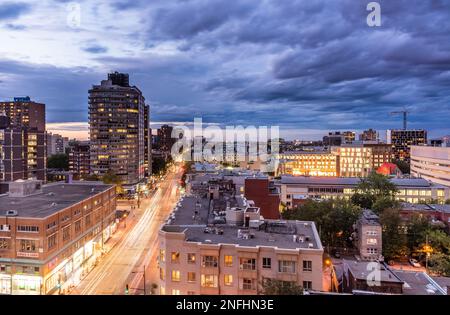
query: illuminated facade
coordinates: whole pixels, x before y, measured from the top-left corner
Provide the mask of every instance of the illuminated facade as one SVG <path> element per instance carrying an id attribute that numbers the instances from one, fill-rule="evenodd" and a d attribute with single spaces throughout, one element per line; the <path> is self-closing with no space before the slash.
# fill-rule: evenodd
<path id="1" fill-rule="evenodd" d="M 278 174 L 287 174 L 297 176 L 338 176 L 337 156 L 334 154 L 326 152 L 287 152 L 279 154 L 278 158 L 280 162 L 278 170 Z"/>
<path id="2" fill-rule="evenodd" d="M 416 145 L 426 145 L 427 141 L 427 130 L 387 130 L 387 143 L 392 146 L 392 156 L 394 159 L 407 161 L 408 163 L 410 160 L 410 152 L 411 146 Z"/>
<path id="3" fill-rule="evenodd" d="M 450 147 L 437 147 L 415 146 L 411 146 L 411 174 L 414 176 L 423 178 L 438 184 L 450 186 Z"/>
<path id="4" fill-rule="evenodd" d="M 278 184 L 281 192 L 280 199 L 288 208 L 292 208 L 308 199 L 320 199 L 349 198 L 353 195 L 360 180 L 359 178 L 351 177 L 307 177 L 283 176 Z M 394 178 L 390 180 L 398 187 L 398 193 L 395 199 L 401 201 L 412 203 L 435 201 L 441 204 L 450 198 L 450 187 L 431 183 L 424 179 Z"/>
<path id="5" fill-rule="evenodd" d="M 373 169 L 372 156 L 372 150 L 373 149 L 359 146 L 343 146 L 339 147 L 332 147 L 332 153 L 339 157 L 339 175 L 343 177 L 363 177 L 368 176 Z"/>
<path id="6" fill-rule="evenodd" d="M 116 228 L 115 217 L 116 202 L 115 187 L 110 185 L 81 184 L 62 184 L 43 186 L 37 181 L 26 181 L 10 183 L 10 195 L 0 197 L 0 294 L 27 295 L 62 294 L 72 285 L 78 284 L 82 277 L 93 268 L 96 260 L 107 247 L 106 243 Z"/>
<path id="7" fill-rule="evenodd" d="M 0 165 L 4 165 L 0 180 L 8 181 L 12 181 L 20 179 L 29 179 L 33 178 L 46 181 L 46 157 L 45 112 L 45 104 L 33 102 L 29 97 L 20 97 L 11 102 L 0 102 L 0 112 L 8 118 L 8 126 L 2 129 L 0 142 L 2 143 L 2 153 Z"/>
<path id="8" fill-rule="evenodd" d="M 145 118 L 145 114 L 149 115 L 149 111 L 145 107 L 145 100 L 141 92 L 137 87 L 129 85 L 128 74 L 116 73 L 108 74 L 108 80 L 103 80 L 100 85 L 93 86 L 89 93 L 89 120 L 91 173 L 101 176 L 110 171 L 118 176 L 124 184 L 133 185 L 142 181 L 146 172 L 145 167 L 145 149 L 149 147 L 145 145 L 145 140 L 150 141 L 146 134 L 145 122 L 150 120 Z"/>

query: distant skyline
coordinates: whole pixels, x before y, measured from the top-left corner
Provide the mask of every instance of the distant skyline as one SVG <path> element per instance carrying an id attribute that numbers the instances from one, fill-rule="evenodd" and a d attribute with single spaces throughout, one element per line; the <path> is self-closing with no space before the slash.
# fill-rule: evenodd
<path id="1" fill-rule="evenodd" d="M 116 71 L 130 73 L 130 82 L 140 88 L 151 107 L 151 120 L 155 122 L 193 123 L 194 117 L 202 117 L 204 122 L 223 125 L 279 125 L 282 136 L 288 139 L 319 139 L 329 131 L 361 130 L 371 128 L 378 130 L 383 138 L 385 129 L 402 128 L 401 116 L 392 116 L 388 113 L 406 108 L 410 111 L 408 126 L 413 129 L 428 129 L 430 139 L 450 134 L 450 17 L 450 2 L 443 0 L 379 0 L 382 13 L 382 27 L 368 27 L 366 23 L 368 0 L 293 0 L 289 1 L 269 0 L 248 1 L 240 0 L 113 0 L 90 1 L 44 0 L 39 2 L 30 0 L 12 1 L 0 2 L 0 100 L 29 95 L 32 99 L 47 104 L 48 130 L 67 135 L 87 135 L 87 90 L 107 77 L 108 72 Z"/>

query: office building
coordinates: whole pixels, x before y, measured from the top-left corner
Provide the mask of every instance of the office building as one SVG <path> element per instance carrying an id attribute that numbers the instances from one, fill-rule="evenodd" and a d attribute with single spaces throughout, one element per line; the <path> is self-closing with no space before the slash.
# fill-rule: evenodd
<path id="1" fill-rule="evenodd" d="M 304 151 L 300 152 L 286 152 L 278 155 L 279 165 L 277 172 L 277 174 L 286 174 L 298 176 L 338 176 L 338 157 L 330 152 L 326 151 L 308 152 L 310 151 Z"/>
<path id="2" fill-rule="evenodd" d="M 46 135 L 47 152 L 47 156 L 49 156 L 57 154 L 65 154 L 66 152 L 66 148 L 68 148 L 69 144 L 69 139 L 58 134 L 53 134 L 49 132 Z"/>
<path id="3" fill-rule="evenodd" d="M 379 139 L 379 137 L 377 131 L 373 129 L 367 129 L 369 130 L 364 130 L 359 136 L 359 140 L 362 141 L 378 141 Z"/>
<path id="4" fill-rule="evenodd" d="M 339 176 L 348 177 L 364 177 L 368 176 L 373 169 L 372 158 L 372 149 L 361 146 L 345 145 L 346 146 L 332 147 L 331 152 L 338 157 L 339 172 Z"/>
<path id="5" fill-rule="evenodd" d="M 0 196 L 0 294 L 31 295 L 62 293 L 71 285 L 79 284 L 81 277 L 92 269 L 96 260 L 104 249 L 108 246 L 107 241 L 115 230 L 115 220 L 116 198 L 115 187 L 111 185 L 95 184 L 54 184 L 42 186 L 40 181 L 32 180 L 10 182 L 9 194 Z"/>
<path id="6" fill-rule="evenodd" d="M 282 176 L 280 181 L 275 184 L 280 186 L 281 200 L 289 209 L 293 207 L 307 199 L 321 199 L 344 198 L 350 198 L 354 193 L 356 188 L 361 179 L 354 177 L 314 177 L 292 176 Z M 391 178 L 390 181 L 397 186 L 398 192 L 395 198 L 397 200 L 412 203 L 427 202 L 432 200 L 441 204 L 450 198 L 450 188 L 446 186 L 432 183 L 424 179 L 395 178 Z"/>
<path id="7" fill-rule="evenodd" d="M 410 160 L 410 150 L 411 146 L 416 145 L 427 145 L 427 130 L 387 130 L 387 143 L 391 145 L 392 149 L 392 158 L 398 160 L 409 162 Z"/>
<path id="8" fill-rule="evenodd" d="M 307 290 L 322 291 L 323 275 L 322 269 L 323 249 L 314 222 L 268 220 L 261 217 L 260 209 L 251 201 L 222 186 L 206 197 L 194 191 L 195 195 L 189 195 L 181 199 L 177 207 L 159 232 L 159 282 L 160 294 L 175 295 L 254 295 L 263 293 L 262 282 L 266 279 L 275 279 L 288 282 L 294 282 Z"/>
<path id="9" fill-rule="evenodd" d="M 435 183 L 445 185 L 450 187 L 450 147 L 441 147 L 419 146 L 411 146 L 411 175 L 429 180 Z"/>
<path id="10" fill-rule="evenodd" d="M 349 144 L 354 142 L 356 139 L 356 133 L 352 131 L 347 131 L 343 132 L 343 134 L 345 143 Z"/>
<path id="11" fill-rule="evenodd" d="M 83 179 L 89 176 L 90 172 L 90 145 L 89 141 L 80 142 L 76 141 L 76 142 L 70 144 L 68 157 L 69 163 L 69 172 L 73 175 L 74 179 Z"/>
<path id="12" fill-rule="evenodd" d="M 46 179 L 46 150 L 45 127 L 45 105 L 33 101 L 28 97 L 17 97 L 12 101 L 0 102 L 0 111 L 1 115 L 6 116 L 8 121 L 1 130 L 0 142 L 2 142 L 2 158 L 0 164 L 3 169 L 0 179 L 4 181 L 13 181 L 19 179 L 29 179 L 34 178 L 45 181 Z"/>
<path id="13" fill-rule="evenodd" d="M 340 146 L 340 145 L 345 143 L 345 139 L 344 135 L 339 132 L 329 132 L 329 134 L 328 135 L 323 137 L 323 145 L 326 146 Z"/>
<path id="14" fill-rule="evenodd" d="M 128 74 L 118 73 L 108 73 L 108 80 L 103 80 L 100 85 L 94 85 L 89 91 L 89 121 L 90 143 L 90 172 L 101 177 L 110 171 L 118 176 L 124 184 L 126 189 L 134 189 L 138 183 L 144 179 L 145 171 L 144 163 L 145 157 L 145 128 L 144 124 L 145 118 L 145 99 L 138 87 L 129 85 Z"/>

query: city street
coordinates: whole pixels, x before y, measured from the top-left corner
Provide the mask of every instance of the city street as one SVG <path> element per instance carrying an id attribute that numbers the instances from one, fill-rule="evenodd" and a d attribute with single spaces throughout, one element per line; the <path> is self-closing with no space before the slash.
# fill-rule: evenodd
<path id="1" fill-rule="evenodd" d="M 146 293 L 150 295 L 152 283 L 157 280 L 157 240 L 159 228 L 168 216 L 179 198 L 178 183 L 182 174 L 181 170 L 168 173 L 164 181 L 160 182 L 160 188 L 148 199 L 142 200 L 140 208 L 133 210 L 125 222 L 121 222 L 117 237 L 119 238 L 113 248 L 100 261 L 97 267 L 92 270 L 88 276 L 84 278 L 78 286 L 72 290 L 71 294 L 96 295 L 125 294 L 125 286 L 129 285 L 129 294 L 144 294 L 144 266 L 146 266 Z"/>

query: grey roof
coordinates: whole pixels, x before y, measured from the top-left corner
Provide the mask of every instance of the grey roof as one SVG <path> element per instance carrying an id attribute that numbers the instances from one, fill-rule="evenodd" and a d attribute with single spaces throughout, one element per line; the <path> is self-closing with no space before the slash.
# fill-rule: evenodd
<path id="1" fill-rule="evenodd" d="M 450 205 L 443 204 L 417 204 L 405 203 L 401 203 L 403 209 L 406 210 L 429 211 L 433 212 L 435 211 L 447 213 L 450 213 Z"/>
<path id="2" fill-rule="evenodd" d="M 360 178 L 352 177 L 318 177 L 296 176 L 292 176 L 284 175 L 281 179 L 281 184 L 290 184 L 313 185 L 319 185 L 342 186 L 356 186 L 360 182 Z M 389 180 L 398 187 L 439 187 L 446 188 L 445 186 L 432 183 L 424 179 L 420 178 L 408 179 L 410 178 L 395 178 Z"/>
<path id="3" fill-rule="evenodd" d="M 343 259 L 343 265 L 345 273 L 349 269 L 353 275 L 355 279 L 366 280 L 373 274 L 374 269 L 372 265 L 375 262 L 365 261 L 347 260 Z M 382 264 L 378 262 L 378 268 L 380 271 L 380 281 L 385 282 L 402 283 L 402 280 L 397 277 L 389 268 L 387 268 Z"/>
<path id="4" fill-rule="evenodd" d="M 37 218 L 44 218 L 73 205 L 108 189 L 114 186 L 111 185 L 95 184 L 50 184 L 52 185 L 43 186 L 43 193 L 22 197 L 11 197 L 7 195 L 0 196 L 0 216 L 4 216 L 7 210 L 14 210 L 18 212 L 18 217 Z"/>
<path id="5" fill-rule="evenodd" d="M 248 239 L 238 238 L 238 230 L 245 230 L 242 226 L 238 226 L 226 224 L 215 224 L 214 226 L 223 232 L 223 234 L 209 233 L 205 233 L 205 229 L 211 221 L 210 207 L 207 199 L 193 196 L 188 197 L 184 197 L 178 204 L 167 224 L 162 227 L 163 231 L 170 232 L 185 233 L 187 241 L 211 244 L 230 244 L 253 247 L 258 246 L 263 246 L 276 247 L 286 249 L 304 249 L 308 248 L 317 249 L 322 249 L 322 247 L 314 222 L 300 221 L 288 221 L 266 220 L 260 229 L 248 228 L 248 233 L 254 237 Z M 231 203 L 231 207 L 236 206 L 244 206 L 244 198 L 238 196 L 237 200 L 228 199 L 227 202 Z M 293 235 L 301 235 L 305 237 L 305 242 L 293 242 Z M 198 214 L 194 219 L 194 212 L 197 208 Z"/>
<path id="6" fill-rule="evenodd" d="M 410 295 L 445 295 L 446 293 L 441 286 L 430 277 L 426 273 L 422 272 L 394 270 L 395 275 L 401 279 L 404 283 L 403 288 L 403 294 Z"/>

